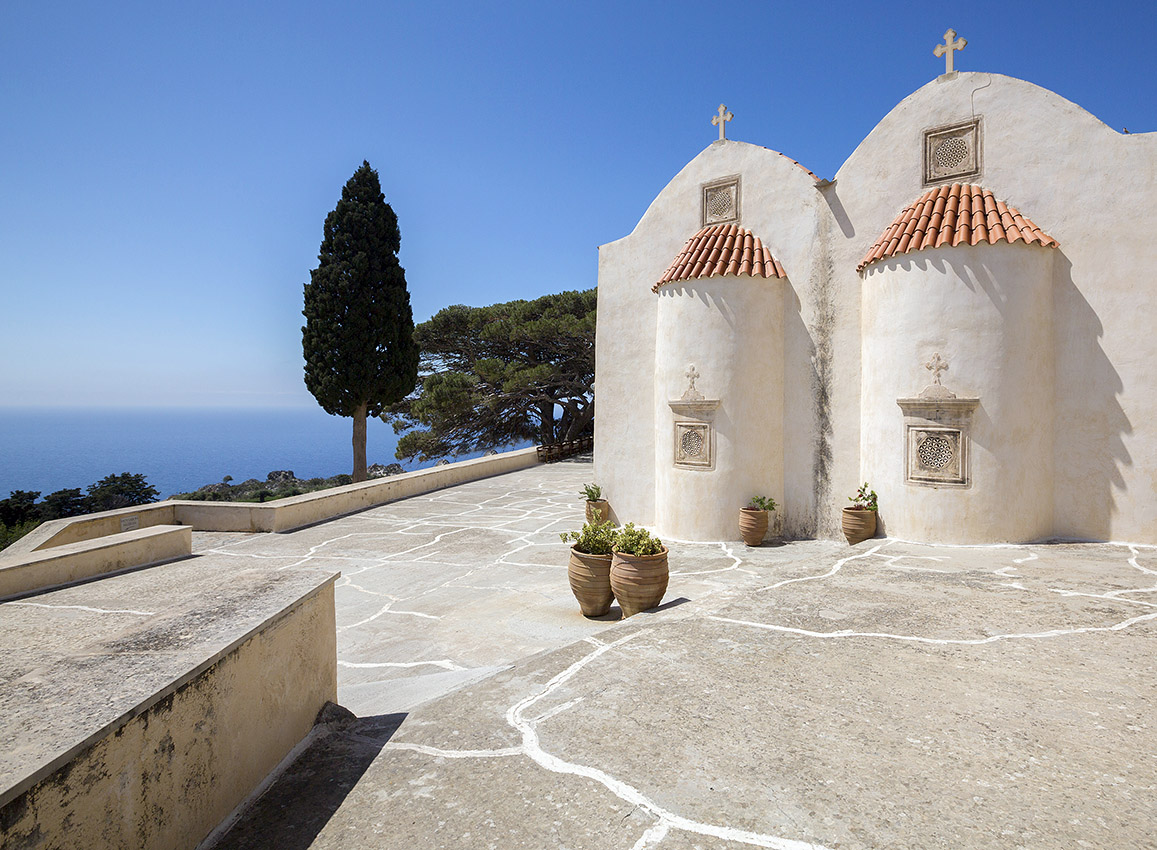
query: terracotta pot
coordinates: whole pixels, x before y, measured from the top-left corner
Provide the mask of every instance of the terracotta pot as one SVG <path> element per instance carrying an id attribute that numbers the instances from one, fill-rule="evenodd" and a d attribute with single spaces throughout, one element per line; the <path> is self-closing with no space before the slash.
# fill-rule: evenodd
<path id="1" fill-rule="evenodd" d="M 847 507 L 842 509 L 842 530 L 849 543 L 853 545 L 873 537 L 876 532 L 877 511 L 874 511 Z"/>
<path id="2" fill-rule="evenodd" d="M 665 546 L 659 554 L 644 556 L 630 555 L 615 551 L 613 555 L 610 573 L 611 588 L 622 610 L 624 618 L 658 606 L 661 602 L 669 582 L 668 550 Z"/>
<path id="3" fill-rule="evenodd" d="M 585 516 L 588 523 L 605 522 L 609 520 L 609 503 L 603 498 L 598 500 L 587 500 Z"/>
<path id="4" fill-rule="evenodd" d="M 597 555 L 578 552 L 572 546 L 570 553 L 568 576 L 571 589 L 578 602 L 584 616 L 595 617 L 604 615 L 609 611 L 613 597 L 610 579 L 612 555 Z"/>
<path id="5" fill-rule="evenodd" d="M 762 542 L 768 528 L 768 511 L 755 508 L 745 507 L 740 509 L 739 524 L 740 533 L 746 545 L 751 546 L 759 546 Z"/>

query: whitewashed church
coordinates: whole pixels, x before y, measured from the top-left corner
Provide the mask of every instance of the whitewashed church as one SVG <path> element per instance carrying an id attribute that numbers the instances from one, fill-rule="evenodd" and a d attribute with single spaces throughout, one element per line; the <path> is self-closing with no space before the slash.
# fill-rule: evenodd
<path id="1" fill-rule="evenodd" d="M 1157 543 L 1157 133 L 1120 133 L 1054 92 L 999 74 L 951 71 L 953 51 L 964 44 L 950 31 L 939 49 L 948 71 L 896 105 L 828 181 L 775 150 L 724 138 L 730 113 L 719 107 L 719 137 L 681 170 L 650 205 L 631 234 L 600 248 L 596 358 L 597 392 L 595 475 L 619 520 L 649 525 L 673 540 L 738 540 L 737 511 L 753 495 L 771 495 L 781 505 L 773 521 L 786 537 L 838 537 L 841 508 L 864 480 L 878 493 L 882 532 L 904 540 L 955 543 L 1020 542 L 1057 538 Z"/>

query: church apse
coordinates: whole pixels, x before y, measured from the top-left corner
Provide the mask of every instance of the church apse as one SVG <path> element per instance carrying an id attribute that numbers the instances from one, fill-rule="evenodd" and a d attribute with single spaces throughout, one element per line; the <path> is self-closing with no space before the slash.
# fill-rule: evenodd
<path id="1" fill-rule="evenodd" d="M 783 500 L 783 305 L 786 274 L 757 236 L 734 223 L 707 226 L 691 237 L 654 288 L 659 304 L 655 355 L 657 444 L 656 449 L 656 525 L 660 533 L 684 540 L 725 540 L 735 536 L 737 510 L 756 494 Z"/>
<path id="2" fill-rule="evenodd" d="M 864 476 L 881 493 L 889 536 L 922 541 L 965 543 L 1017 542 L 1049 536 L 1052 528 L 1054 388 L 1052 264 L 1056 242 L 1017 211 L 980 187 L 955 184 L 930 191 L 902 212 L 862 260 L 862 401 L 861 464 Z"/>

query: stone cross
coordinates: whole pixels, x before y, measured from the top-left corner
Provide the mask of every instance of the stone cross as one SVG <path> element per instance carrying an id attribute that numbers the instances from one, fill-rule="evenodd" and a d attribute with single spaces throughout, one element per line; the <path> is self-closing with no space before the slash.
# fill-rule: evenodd
<path id="1" fill-rule="evenodd" d="M 929 362 L 925 364 L 925 368 L 932 372 L 935 385 L 941 386 L 941 372 L 949 370 L 947 362 L 942 359 L 939 353 L 935 353 L 933 357 Z"/>
<path id="2" fill-rule="evenodd" d="M 690 364 L 688 371 L 684 374 L 689 380 L 688 390 L 693 392 L 696 391 L 695 384 L 696 380 L 700 377 L 700 375 L 695 368 L 694 364 Z"/>
<path id="3" fill-rule="evenodd" d="M 946 56 L 946 68 L 945 75 L 954 73 L 954 50 L 962 50 L 968 42 L 963 38 L 956 39 L 957 32 L 951 28 L 946 31 L 944 36 L 945 40 L 945 44 L 939 45 L 934 49 L 934 55 L 938 57 Z"/>
<path id="4" fill-rule="evenodd" d="M 719 140 L 725 140 L 725 123 L 733 119 L 733 114 L 727 111 L 725 105 L 721 104 L 717 111 L 717 116 L 712 118 L 712 124 L 719 126 Z"/>
<path id="5" fill-rule="evenodd" d="M 685 374 L 689 381 L 688 386 L 682 396 L 682 400 L 703 400 L 703 395 L 696 390 L 695 383 L 700 376 L 696 370 L 694 365 L 690 364 L 688 370 Z"/>

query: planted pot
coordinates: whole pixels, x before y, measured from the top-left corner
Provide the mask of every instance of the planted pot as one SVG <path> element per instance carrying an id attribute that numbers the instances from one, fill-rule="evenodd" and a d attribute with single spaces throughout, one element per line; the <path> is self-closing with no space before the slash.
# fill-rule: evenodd
<path id="1" fill-rule="evenodd" d="M 639 612 L 656 607 L 660 604 L 667 588 L 669 579 L 668 550 L 665 546 L 659 554 L 640 556 L 626 554 L 616 550 L 613 554 L 610 575 L 611 588 L 622 610 L 624 619 Z"/>
<path id="2" fill-rule="evenodd" d="M 586 521 L 592 524 L 609 521 L 609 503 L 604 499 L 586 501 L 586 509 L 585 513 Z"/>
<path id="3" fill-rule="evenodd" d="M 768 511 L 749 507 L 740 508 L 739 524 L 740 533 L 746 545 L 751 546 L 760 546 L 767 531 L 769 522 Z"/>
<path id="4" fill-rule="evenodd" d="M 876 511 L 851 507 L 842 508 L 842 530 L 849 543 L 854 545 L 874 536 L 876 531 L 877 515 Z"/>
<path id="5" fill-rule="evenodd" d="M 578 601 L 583 615 L 589 617 L 596 617 L 604 615 L 609 611 L 613 597 L 610 578 L 612 556 L 583 553 L 571 546 L 568 570 L 568 579 L 572 592 Z"/>

